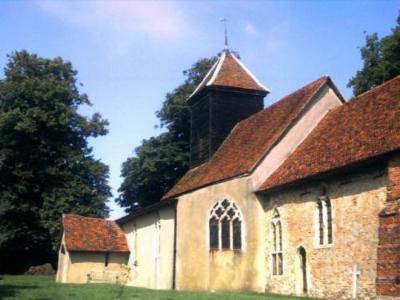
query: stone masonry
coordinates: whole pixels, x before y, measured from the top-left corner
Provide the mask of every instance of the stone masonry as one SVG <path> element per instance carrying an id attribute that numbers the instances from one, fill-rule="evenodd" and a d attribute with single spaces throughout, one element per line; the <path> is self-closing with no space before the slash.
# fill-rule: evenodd
<path id="1" fill-rule="evenodd" d="M 379 219 L 378 214 L 385 208 L 387 189 L 387 177 L 382 166 L 381 170 L 374 169 L 364 170 L 348 176 L 341 174 L 329 180 L 323 181 L 332 204 L 333 222 L 333 243 L 329 245 L 318 245 L 318 219 L 316 214 L 318 197 L 321 193 L 321 185 L 317 182 L 313 182 L 272 194 L 265 198 L 266 236 L 266 266 L 267 270 L 266 291 L 280 294 L 303 295 L 301 286 L 300 263 L 298 257 L 298 249 L 302 246 L 307 252 L 307 268 L 308 296 L 326 299 L 353 299 L 355 287 L 355 299 L 374 299 L 376 295 L 377 257 Z M 271 270 L 273 247 L 273 237 L 271 223 L 275 208 L 279 211 L 282 224 L 283 264 L 283 275 L 273 275 Z M 359 274 L 354 280 L 354 267 Z"/>

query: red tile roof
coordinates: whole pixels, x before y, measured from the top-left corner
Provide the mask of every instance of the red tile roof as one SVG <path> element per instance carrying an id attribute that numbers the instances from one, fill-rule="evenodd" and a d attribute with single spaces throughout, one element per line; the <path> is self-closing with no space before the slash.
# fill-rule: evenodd
<path id="1" fill-rule="evenodd" d="M 276 172 L 271 175 L 261 187 L 260 191 L 277 187 L 336 169 L 390 152 L 400 149 L 400 76 L 391 80 L 367 92 L 360 95 L 344 105 L 329 112 L 305 140 L 279 168 Z"/>
<path id="2" fill-rule="evenodd" d="M 240 61 L 234 54 L 228 51 L 224 51 L 220 57 L 217 61 L 212 67 L 205 77 L 190 97 L 196 94 L 203 89 L 208 86 L 213 86 L 232 87 L 245 89 L 266 92 L 270 91 L 260 83 L 254 76 Z"/>
<path id="3" fill-rule="evenodd" d="M 265 109 L 238 123 L 234 128 L 221 146 L 208 162 L 188 171 L 168 193 L 162 198 L 165 199 L 177 196 L 182 194 L 214 183 L 245 174 L 253 170 L 256 165 L 273 146 L 317 92 L 326 84 L 330 81 L 329 77 L 323 77 L 298 90 Z"/>
<path id="4" fill-rule="evenodd" d="M 65 246 L 68 251 L 82 251 L 105 252 L 129 252 L 126 238 L 124 233 L 114 221 L 97 218 L 85 217 L 69 214 L 64 214 L 62 218 L 65 241 Z"/>

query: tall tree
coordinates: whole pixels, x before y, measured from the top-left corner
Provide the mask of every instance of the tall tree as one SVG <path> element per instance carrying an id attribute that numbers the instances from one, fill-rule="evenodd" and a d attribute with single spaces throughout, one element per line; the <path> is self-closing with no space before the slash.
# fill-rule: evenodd
<path id="1" fill-rule="evenodd" d="M 358 71 L 354 77 L 349 81 L 348 86 L 353 88 L 353 94 L 358 95 L 386 81 L 391 79 L 400 74 L 400 14 L 397 19 L 397 24 L 390 34 L 380 39 L 376 33 L 366 36 L 366 42 L 365 46 L 361 48 L 361 55 L 364 63 L 362 69 Z"/>
<path id="2" fill-rule="evenodd" d="M 0 82 L 0 257 L 0 272 L 22 271 L 27 265 L 48 261 L 60 241 L 61 213 L 76 213 L 84 215 L 104 217 L 109 213 L 106 204 L 107 198 L 111 196 L 108 184 L 108 167 L 93 157 L 92 150 L 88 145 L 88 138 L 105 135 L 107 122 L 97 113 L 90 118 L 78 114 L 78 108 L 83 105 L 91 105 L 87 95 L 80 93 L 77 87 L 76 77 L 77 73 L 69 62 L 65 62 L 61 58 L 45 59 L 24 50 L 10 54 L 4 77 Z"/>
<path id="3" fill-rule="evenodd" d="M 122 166 L 122 176 L 124 179 L 119 189 L 120 194 L 116 201 L 122 206 L 126 208 L 126 212 L 130 212 L 140 207 L 144 207 L 159 201 L 162 197 L 188 169 L 189 165 L 190 137 L 190 113 L 189 108 L 186 103 L 187 99 L 204 77 L 215 61 L 217 57 L 213 57 L 209 59 L 202 59 L 193 64 L 191 68 L 183 72 L 186 78 L 184 82 L 170 93 L 167 94 L 161 109 L 155 113 L 160 120 L 160 126 L 167 130 L 158 136 L 143 141 L 141 145 L 135 149 L 135 156 L 127 159 Z"/>

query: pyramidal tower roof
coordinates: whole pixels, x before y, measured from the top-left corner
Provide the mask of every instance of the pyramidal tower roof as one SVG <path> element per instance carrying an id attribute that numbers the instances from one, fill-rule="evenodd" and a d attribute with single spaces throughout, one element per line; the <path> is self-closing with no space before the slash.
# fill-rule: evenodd
<path id="1" fill-rule="evenodd" d="M 233 53 L 228 50 L 224 50 L 222 54 L 209 71 L 204 78 L 191 95 L 189 99 L 202 90 L 207 87 L 216 86 L 221 87 L 236 88 L 257 91 L 268 93 L 270 92 L 268 88 L 261 84 L 256 78 L 242 63 Z"/>

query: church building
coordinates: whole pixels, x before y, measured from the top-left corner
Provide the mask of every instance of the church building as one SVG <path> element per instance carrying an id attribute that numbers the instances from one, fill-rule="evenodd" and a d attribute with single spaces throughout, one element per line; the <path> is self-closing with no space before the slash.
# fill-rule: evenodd
<path id="1" fill-rule="evenodd" d="M 394 299 L 400 296 L 400 75 L 346 102 L 330 77 L 323 76 L 264 108 L 264 98 L 270 93 L 231 51 L 225 50 L 187 101 L 191 111 L 191 168 L 159 202 L 114 221 L 63 214 L 63 236 L 60 248 L 57 282 L 119 282 L 127 285 L 157 289 L 228 291 L 242 290 L 333 299 Z"/>

